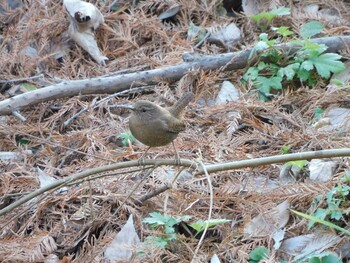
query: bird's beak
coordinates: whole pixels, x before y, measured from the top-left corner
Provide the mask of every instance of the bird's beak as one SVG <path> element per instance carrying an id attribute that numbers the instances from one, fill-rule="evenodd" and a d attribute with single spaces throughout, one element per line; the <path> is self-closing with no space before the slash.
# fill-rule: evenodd
<path id="1" fill-rule="evenodd" d="M 121 105 L 110 105 L 109 108 L 126 108 L 124 109 L 134 110 L 135 108 L 133 106 L 129 105 L 125 105 L 119 104 Z"/>

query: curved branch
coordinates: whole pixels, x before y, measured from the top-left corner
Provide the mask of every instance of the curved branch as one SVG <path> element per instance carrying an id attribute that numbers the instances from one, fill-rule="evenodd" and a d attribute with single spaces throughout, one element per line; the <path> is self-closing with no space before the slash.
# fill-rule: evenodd
<path id="1" fill-rule="evenodd" d="M 184 62 L 177 65 L 156 69 L 114 76 L 90 78 L 92 79 L 66 81 L 40 89 L 24 93 L 0 102 L 0 115 L 8 115 L 15 111 L 28 106 L 47 101 L 61 98 L 74 96 L 79 94 L 83 95 L 90 94 L 110 94 L 122 91 L 132 87 L 149 84 L 153 84 L 158 83 L 160 79 L 165 79 L 169 81 L 174 81 L 178 80 L 189 71 L 194 69 L 213 70 L 223 67 L 223 70 L 232 70 L 244 68 L 248 64 L 248 59 L 251 49 L 248 49 L 243 51 L 214 55 L 194 56 Z M 311 41 L 328 46 L 327 52 L 337 52 L 350 46 L 350 36 L 337 36 L 314 39 Z M 299 49 L 296 44 L 283 44 L 277 46 L 289 52 L 295 51 Z M 249 62 L 254 63 L 254 60 Z"/>
<path id="2" fill-rule="evenodd" d="M 254 159 L 231 162 L 219 164 L 208 165 L 204 166 L 208 173 L 210 173 L 228 170 L 272 164 L 298 160 L 309 160 L 318 158 L 319 159 L 335 157 L 350 157 L 350 148 L 343 148 L 341 149 L 336 149 L 316 151 L 305 152 L 258 158 Z M 138 160 L 130 161 L 108 165 L 90 169 L 60 180 L 39 189 L 23 197 L 6 207 L 0 210 L 0 216 L 5 214 L 10 211 L 47 191 L 58 188 L 70 183 L 87 177 L 91 175 L 117 169 L 129 168 L 130 167 L 139 166 Z M 180 163 L 175 159 L 149 159 L 144 161 L 144 165 L 147 166 L 151 165 L 156 166 L 164 165 L 175 166 L 181 166 L 189 168 L 198 166 L 196 162 L 185 159 L 181 159 Z M 194 175 L 204 174 L 204 169 L 199 166 L 198 170 Z"/>

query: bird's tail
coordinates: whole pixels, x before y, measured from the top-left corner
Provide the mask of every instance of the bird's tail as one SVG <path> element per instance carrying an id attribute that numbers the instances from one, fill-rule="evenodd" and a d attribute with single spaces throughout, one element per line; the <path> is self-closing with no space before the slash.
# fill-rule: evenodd
<path id="1" fill-rule="evenodd" d="M 184 109 L 194 97 L 194 94 L 191 92 L 187 92 L 168 110 L 175 116 L 179 116 L 182 112 Z"/>

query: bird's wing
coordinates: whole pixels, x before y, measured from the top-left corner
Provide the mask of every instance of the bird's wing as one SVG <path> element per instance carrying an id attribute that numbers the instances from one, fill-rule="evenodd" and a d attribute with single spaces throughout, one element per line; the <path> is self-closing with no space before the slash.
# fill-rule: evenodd
<path id="1" fill-rule="evenodd" d="M 163 124 L 165 130 L 172 133 L 178 133 L 184 130 L 185 130 L 185 126 L 184 122 L 180 119 L 174 117 L 170 115 L 169 114 L 168 118 L 165 118 L 162 120 Z"/>

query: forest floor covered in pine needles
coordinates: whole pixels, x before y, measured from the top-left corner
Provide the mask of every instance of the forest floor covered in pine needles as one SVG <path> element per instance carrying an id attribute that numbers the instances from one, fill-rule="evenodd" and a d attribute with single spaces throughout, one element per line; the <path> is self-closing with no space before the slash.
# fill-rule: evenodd
<path id="1" fill-rule="evenodd" d="M 20 153 L 18 159 L 0 160 L 0 209 L 4 208 L 24 196 L 43 186 L 44 178 L 63 179 L 90 169 L 138 159 L 148 147 L 139 143 L 126 144 L 128 129 L 128 111 L 124 109 L 113 109 L 108 105 L 129 104 L 141 99 L 152 101 L 164 106 L 172 105 L 184 92 L 191 91 L 196 97 L 185 110 L 186 130 L 174 141 L 180 157 L 197 163 L 172 185 L 172 180 L 182 166 L 161 165 L 148 169 L 136 166 L 94 174 L 78 182 L 66 183 L 61 190 L 52 189 L 0 216 L 0 262 L 9 262 L 56 262 L 103 262 L 104 251 L 132 214 L 136 232 L 142 243 L 148 236 L 164 237 L 165 233 L 161 227 L 154 229 L 142 221 L 153 212 L 173 216 L 191 216 L 190 222 L 207 219 L 210 210 L 212 219 L 227 219 L 231 221 L 209 228 L 195 258 L 194 253 L 199 243 L 200 234 L 195 238 L 185 222 L 175 226 L 176 238 L 169 242 L 165 248 L 149 247 L 126 262 L 209 262 L 215 253 L 221 262 L 248 262 L 251 251 L 258 247 L 265 247 L 270 252 L 264 262 L 291 261 L 294 256 L 274 247 L 274 231 L 263 229 L 262 224 L 252 225 L 259 217 L 272 222 L 277 229 L 282 216 L 276 210 L 282 203 L 287 206 L 282 215 L 288 217 L 283 227 L 285 239 L 313 233 L 319 238 L 335 235 L 338 239 L 324 251 L 340 252 L 348 258 L 349 236 L 318 224 L 309 230 L 307 220 L 289 212 L 288 208 L 309 214 L 327 206 L 326 195 L 334 187 L 345 184 L 343 179 L 350 166 L 349 158 L 337 158 L 331 179 L 324 182 L 310 180 L 307 166 L 302 171 L 298 179 L 287 184 L 281 182 L 280 175 L 283 163 L 210 173 L 211 186 L 204 174 L 194 175 L 201 162 L 207 165 L 278 155 L 287 147 L 289 153 L 293 153 L 350 147 L 349 128 L 341 130 L 321 129 L 315 125 L 314 117 L 317 109 L 350 108 L 350 87 L 330 88 L 328 80 L 321 81 L 312 89 L 305 86 L 286 87 L 269 102 L 260 101 L 256 93 L 240 82 L 245 70 L 225 71 L 220 68 L 209 71 L 194 69 L 175 82 L 161 77 L 156 85 L 148 85 L 146 91 L 135 91 L 116 96 L 79 116 L 67 125 L 63 124 L 76 113 L 108 95 L 104 94 L 80 95 L 42 102 L 20 109 L 20 114 L 26 118 L 24 122 L 12 115 L 0 116 L 0 152 Z M 68 28 L 67 14 L 60 0 L 24 1 L 17 9 L 6 8 L 1 14 L 0 100 L 8 99 L 10 88 L 18 87 L 16 92 L 21 92 L 25 82 L 36 90 L 67 80 L 77 80 L 109 75 L 121 70 L 147 70 L 180 64 L 184 53 L 195 51 L 201 54 L 220 54 L 228 51 L 228 47 L 206 42 L 198 48 L 194 48 L 196 41 L 187 38 L 190 22 L 205 28 L 218 27 L 235 22 L 241 32 L 241 42 L 231 50 L 239 50 L 253 47 L 261 33 L 256 24 L 241 12 L 233 16 L 219 15 L 217 11 L 222 1 L 170 0 L 165 1 L 143 0 L 133 7 L 129 2 L 116 11 L 107 12 L 109 1 L 91 1 L 101 12 L 105 20 L 103 26 L 95 30 L 97 42 L 102 54 L 108 58 L 105 65 L 100 65 L 76 44 L 58 61 L 53 53 L 64 45 L 62 35 Z M 291 15 L 278 18 L 275 26 L 286 25 L 297 31 L 302 24 L 310 20 L 318 20 L 325 25 L 324 35 L 345 35 L 350 33 L 350 3 L 339 1 L 264 1 L 268 4 L 280 4 L 293 9 Z M 215 100 L 224 80 L 231 82 L 241 92 L 238 101 L 216 104 Z M 335 11 L 343 20 L 328 20 L 303 13 L 305 6 L 315 3 Z M 174 160 L 172 145 L 163 147 L 151 148 L 145 158 Z M 176 3 L 181 7 L 173 21 L 162 21 L 157 15 Z M 345 229 L 350 229 L 347 210 L 336 223 Z M 32 77 L 40 74 L 38 78 L 17 82 L 5 81 Z M 349 49 L 340 51 L 344 57 L 349 57 Z M 128 197 L 131 190 L 139 183 L 137 189 Z"/>

